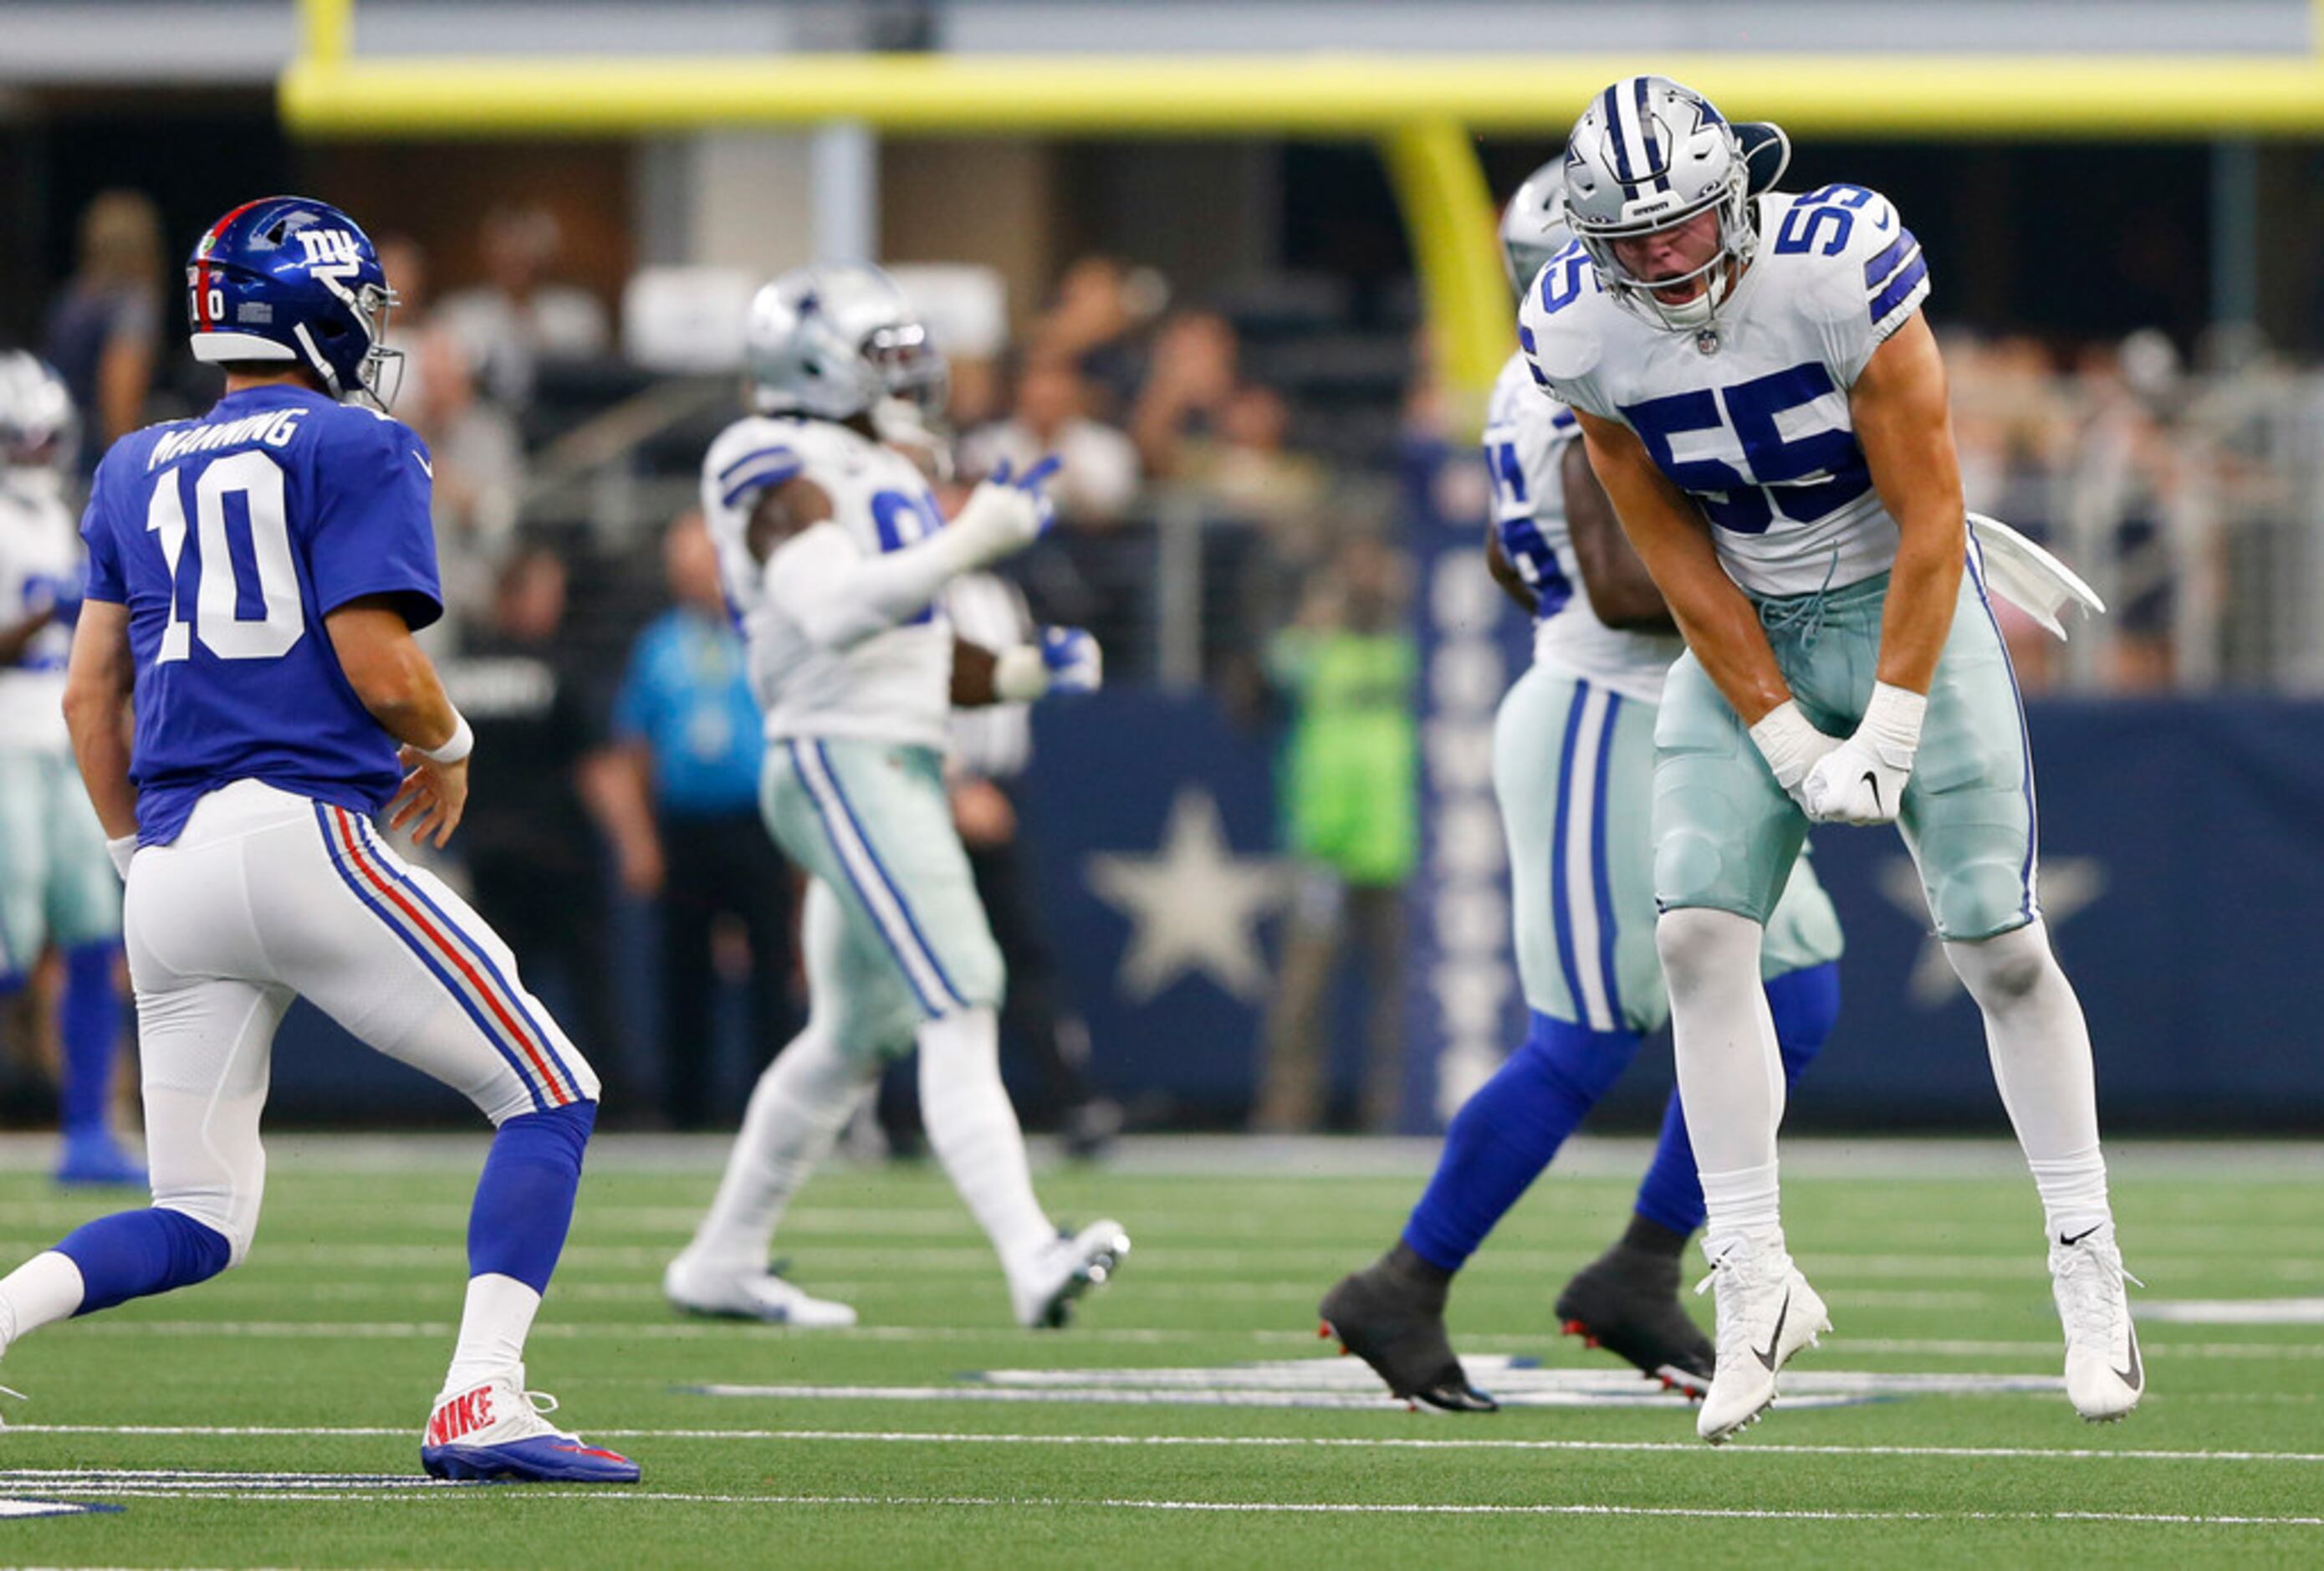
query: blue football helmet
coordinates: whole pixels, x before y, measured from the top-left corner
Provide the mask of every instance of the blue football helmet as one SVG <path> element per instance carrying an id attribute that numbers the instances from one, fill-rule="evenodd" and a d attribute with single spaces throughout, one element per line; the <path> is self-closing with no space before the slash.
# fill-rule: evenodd
<path id="1" fill-rule="evenodd" d="M 361 394 L 383 410 L 392 403 L 402 357 L 383 345 L 389 310 L 397 303 L 371 241 L 348 216 L 318 200 L 287 196 L 261 199 L 234 208 L 210 227 L 195 247 L 188 265 L 192 351 L 202 362 L 278 362 L 297 365 L 314 374 L 335 399 Z"/>

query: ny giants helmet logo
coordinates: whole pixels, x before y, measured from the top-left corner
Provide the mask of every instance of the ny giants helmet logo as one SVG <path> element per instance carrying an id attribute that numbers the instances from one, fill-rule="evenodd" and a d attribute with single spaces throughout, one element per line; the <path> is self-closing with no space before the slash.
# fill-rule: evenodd
<path id="1" fill-rule="evenodd" d="M 339 229 L 307 228 L 297 232 L 297 237 L 304 248 L 306 263 L 312 269 L 360 267 L 361 259 L 354 236 L 347 231 Z"/>

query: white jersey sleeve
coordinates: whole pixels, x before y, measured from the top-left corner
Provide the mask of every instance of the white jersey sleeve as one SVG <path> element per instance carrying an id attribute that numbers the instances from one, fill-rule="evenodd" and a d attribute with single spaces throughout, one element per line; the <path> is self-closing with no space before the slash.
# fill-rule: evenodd
<path id="1" fill-rule="evenodd" d="M 783 596 L 770 592 L 770 572 L 779 569 L 783 552 L 765 565 L 754 559 L 748 542 L 750 513 L 767 488 L 802 476 L 816 484 L 832 504 L 827 529 L 844 538 L 844 548 L 869 558 L 928 540 L 944 525 L 921 473 L 903 457 L 839 424 L 788 417 L 752 417 L 722 432 L 705 458 L 702 478 L 702 508 L 718 552 L 724 587 L 749 643 L 749 673 L 771 740 L 802 736 L 849 736 L 942 748 L 946 738 L 952 633 L 938 606 L 931 604 L 893 626 L 835 649 L 809 637 Z"/>
<path id="2" fill-rule="evenodd" d="M 1538 384 L 1522 351 L 1505 365 L 1493 390 L 1483 441 L 1492 487 L 1495 533 L 1503 553 L 1536 596 L 1535 661 L 1648 704 L 1658 703 L 1665 675 L 1682 647 L 1677 637 L 1612 628 L 1600 620 L 1587 589 L 1570 533 L 1563 472 L 1564 455 L 1580 432 L 1574 415 Z"/>
<path id="3" fill-rule="evenodd" d="M 1770 199 L 1767 246 L 1771 257 L 1794 258 L 1801 306 L 1819 328 L 1823 360 L 1840 387 L 1851 387 L 1876 350 L 1918 310 L 1930 294 L 1929 270 L 1919 244 L 1886 198 L 1867 188 L 1837 183 L 1795 198 Z"/>

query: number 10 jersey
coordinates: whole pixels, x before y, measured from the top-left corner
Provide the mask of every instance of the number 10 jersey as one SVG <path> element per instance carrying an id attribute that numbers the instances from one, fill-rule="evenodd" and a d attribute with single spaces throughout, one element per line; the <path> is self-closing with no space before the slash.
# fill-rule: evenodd
<path id="1" fill-rule="evenodd" d="M 1907 321 L 1929 294 L 1928 272 L 1918 244 L 1885 198 L 1863 187 L 1834 184 L 1801 197 L 1774 192 L 1758 199 L 1760 242 L 1752 261 L 1714 321 L 1701 331 L 1668 330 L 1617 304 L 1578 242 L 1552 258 L 1532 282 L 1520 311 L 1520 343 L 1538 383 L 1577 409 L 1629 426 L 1661 470 L 1693 500 L 1710 523 L 1721 563 L 1744 590 L 1765 598 L 1840 588 L 1885 572 L 1895 560 L 1898 528 L 1880 503 L 1852 427 L 1848 393 L 1877 347 Z"/>
<path id="2" fill-rule="evenodd" d="M 140 844 L 172 844 L 202 795 L 246 778 L 368 815 L 386 805 L 401 779 L 395 742 L 359 701 L 341 670 L 323 618 L 358 597 L 387 596 L 415 630 L 442 615 L 430 513 L 431 465 L 424 443 L 400 421 L 300 387 L 271 385 L 227 394 L 206 416 L 150 427 L 116 441 L 99 467 L 81 527 L 89 555 L 87 599 L 125 605 L 135 671 L 132 778 L 139 788 Z"/>

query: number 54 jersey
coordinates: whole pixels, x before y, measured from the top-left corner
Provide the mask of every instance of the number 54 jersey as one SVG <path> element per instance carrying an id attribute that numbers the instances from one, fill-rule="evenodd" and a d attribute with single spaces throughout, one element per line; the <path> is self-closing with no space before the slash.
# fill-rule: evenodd
<path id="1" fill-rule="evenodd" d="M 768 591 L 770 577 L 787 570 L 779 546 L 763 567 L 752 556 L 747 539 L 752 512 L 765 491 L 803 475 L 830 499 L 833 525 L 866 558 L 899 550 L 932 537 L 944 524 L 922 473 L 904 456 L 836 422 L 790 416 L 752 416 L 732 425 L 715 439 L 705 458 L 701 485 L 702 508 L 718 553 L 725 592 L 749 642 L 749 676 L 771 742 L 798 737 L 849 737 L 943 749 L 946 745 L 952 656 L 951 627 L 936 605 L 846 648 L 818 648 Z M 812 594 L 812 585 L 788 587 Z"/>
<path id="2" fill-rule="evenodd" d="M 1877 347 L 1911 319 L 1929 294 L 1928 271 L 1918 244 L 1886 199 L 1861 186 L 1832 185 L 1799 197 L 1777 192 L 1757 198 L 1760 241 L 1750 263 L 1713 323 L 1699 332 L 1666 329 L 1617 304 L 1578 242 L 1552 258 L 1532 282 L 1520 311 L 1520 343 L 1538 383 L 1577 409 L 1629 426 L 1661 470 L 1703 512 L 1726 571 L 1749 594 L 1766 598 L 1842 587 L 1886 571 L 1895 558 L 1898 529 L 1876 494 L 1849 409 L 1849 393 Z"/>
<path id="3" fill-rule="evenodd" d="M 430 462 L 425 445 L 401 422 L 301 388 L 276 384 L 227 394 L 204 417 L 151 427 L 118 440 L 99 467 L 81 527 L 89 555 L 87 599 L 125 605 L 135 672 L 132 778 L 139 788 L 140 844 L 174 843 L 198 798 L 235 780 L 258 780 L 296 794 L 370 815 L 387 804 L 401 778 L 395 744 L 349 687 L 324 624 L 325 616 L 360 597 L 386 596 L 415 630 L 442 615 L 430 513 Z"/>

